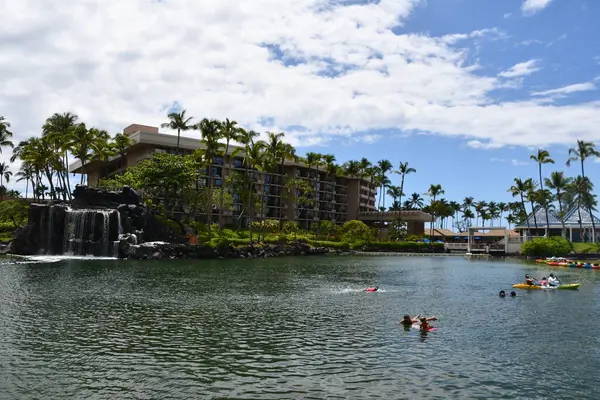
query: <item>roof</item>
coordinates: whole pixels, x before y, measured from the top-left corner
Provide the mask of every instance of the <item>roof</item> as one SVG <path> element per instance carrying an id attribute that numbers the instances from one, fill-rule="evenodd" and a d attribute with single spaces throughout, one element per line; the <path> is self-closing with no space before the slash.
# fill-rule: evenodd
<path id="1" fill-rule="evenodd" d="M 578 213 L 578 207 L 574 207 L 568 211 L 565 216 L 565 226 L 579 227 L 579 215 L 581 215 L 581 225 L 586 226 L 591 226 L 591 218 L 587 209 L 581 208 Z M 526 221 L 516 226 L 515 229 L 525 229 L 528 227 L 527 220 L 529 221 L 529 227 L 535 227 L 537 221 L 537 228 L 544 228 L 547 226 L 545 209 L 541 207 L 538 207 L 535 212 L 535 219 L 532 212 L 528 217 Z M 548 210 L 548 221 L 551 229 L 562 228 L 561 222 L 559 218 L 553 210 Z M 600 226 L 600 219 L 594 215 L 594 223 Z"/>

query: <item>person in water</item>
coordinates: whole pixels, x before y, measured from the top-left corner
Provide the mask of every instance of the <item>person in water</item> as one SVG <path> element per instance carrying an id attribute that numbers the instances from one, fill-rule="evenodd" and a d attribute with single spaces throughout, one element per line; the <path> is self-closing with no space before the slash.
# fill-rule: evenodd
<path id="1" fill-rule="evenodd" d="M 403 319 L 399 323 L 405 326 L 410 326 L 414 324 L 418 323 L 424 318 L 420 318 L 420 314 L 413 317 L 411 319 L 410 315 L 404 315 Z M 438 317 L 432 316 L 430 317 L 426 317 L 425 320 L 430 321 L 436 321 Z"/>
<path id="2" fill-rule="evenodd" d="M 499 297 L 503 297 L 501 298 L 505 297 L 505 292 L 504 290 L 500 290 L 499 295 Z"/>
<path id="3" fill-rule="evenodd" d="M 512 297 L 516 297 L 516 292 L 515 291 L 511 291 L 510 296 Z"/>
<path id="4" fill-rule="evenodd" d="M 559 280 L 555 277 L 553 273 L 552 272 L 549 276 L 548 281 L 548 285 L 553 286 L 557 286 L 560 284 Z"/>
<path id="5" fill-rule="evenodd" d="M 429 325 L 427 318 L 424 317 L 420 319 L 420 323 L 419 328 L 422 332 L 426 332 L 430 330 L 432 327 L 433 326 Z"/>

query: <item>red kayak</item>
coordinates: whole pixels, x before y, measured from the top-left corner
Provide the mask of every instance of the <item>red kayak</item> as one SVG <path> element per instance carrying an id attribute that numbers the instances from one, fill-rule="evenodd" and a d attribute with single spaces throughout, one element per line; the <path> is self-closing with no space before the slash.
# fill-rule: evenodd
<path id="1" fill-rule="evenodd" d="M 369 287 L 364 290 L 367 292 L 376 292 L 378 289 L 378 287 Z"/>

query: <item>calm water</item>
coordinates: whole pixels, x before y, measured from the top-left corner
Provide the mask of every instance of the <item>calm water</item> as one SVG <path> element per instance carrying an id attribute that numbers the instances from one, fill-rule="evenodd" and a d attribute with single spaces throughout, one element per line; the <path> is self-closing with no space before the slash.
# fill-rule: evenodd
<path id="1" fill-rule="evenodd" d="M 563 281 L 581 282 L 580 291 L 518 291 L 517 299 L 497 297 L 499 289 L 508 290 L 528 272 L 538 277 L 549 271 L 535 265 L 506 261 L 467 260 L 461 257 L 410 258 L 404 257 L 301 258 L 202 262 L 148 262 L 69 260 L 48 263 L 8 264 L 0 266 L 0 399 L 52 399 L 57 398 L 122 399 L 252 398 L 269 399 L 298 398 L 310 399 L 493 398 L 599 398 L 593 390 L 600 382 L 600 301 L 600 271 L 554 268 Z M 417 330 L 400 328 L 397 321 L 405 313 L 437 314 L 439 330 L 422 337 Z M 379 293 L 361 292 L 367 285 L 380 285 Z"/>

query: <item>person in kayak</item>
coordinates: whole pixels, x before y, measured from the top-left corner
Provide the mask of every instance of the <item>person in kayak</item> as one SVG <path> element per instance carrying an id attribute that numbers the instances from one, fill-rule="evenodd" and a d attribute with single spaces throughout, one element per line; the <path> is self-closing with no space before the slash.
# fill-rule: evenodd
<path id="1" fill-rule="evenodd" d="M 419 323 L 419 321 L 423 319 L 423 318 L 420 318 L 420 314 L 413 317 L 411 319 L 410 315 L 404 315 L 403 319 L 399 323 L 405 326 L 410 326 L 414 324 Z M 427 321 L 436 321 L 438 317 L 432 316 L 424 318 Z"/>
<path id="2" fill-rule="evenodd" d="M 535 282 L 536 280 L 528 275 L 527 273 L 525 276 L 525 283 L 528 285 L 535 285 Z"/>
<path id="3" fill-rule="evenodd" d="M 540 283 L 543 286 L 547 286 L 548 282 L 546 276 L 543 276 L 543 277 Z"/>
<path id="4" fill-rule="evenodd" d="M 554 275 L 552 272 L 549 276 L 548 281 L 548 285 L 551 286 L 559 286 L 560 282 Z"/>

